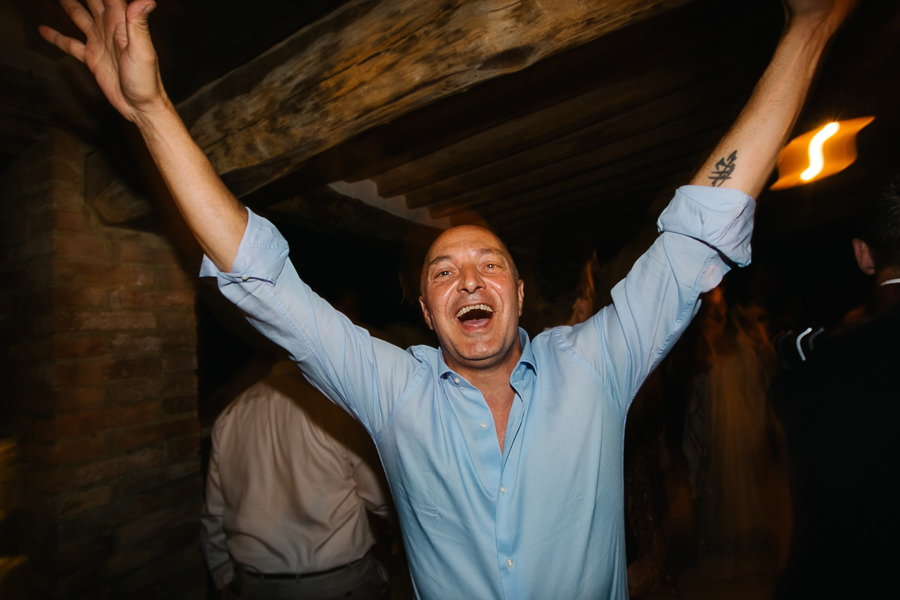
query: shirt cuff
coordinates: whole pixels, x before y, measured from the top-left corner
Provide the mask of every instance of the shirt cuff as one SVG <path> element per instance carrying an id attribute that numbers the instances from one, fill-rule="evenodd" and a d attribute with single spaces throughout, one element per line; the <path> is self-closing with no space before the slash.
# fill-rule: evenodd
<path id="1" fill-rule="evenodd" d="M 282 271 L 289 250 L 287 242 L 272 223 L 247 208 L 248 222 L 230 273 L 221 272 L 205 254 L 201 263 L 199 275 L 203 277 L 217 277 L 222 285 L 252 281 L 263 281 L 273 285 Z"/>
<path id="2" fill-rule="evenodd" d="M 660 216 L 657 223 L 659 231 L 680 234 L 696 239 L 714 248 L 729 260 L 739 266 L 747 266 L 751 260 L 751 242 L 755 204 L 754 199 L 740 190 L 690 185 L 677 188 L 675 196 Z"/>

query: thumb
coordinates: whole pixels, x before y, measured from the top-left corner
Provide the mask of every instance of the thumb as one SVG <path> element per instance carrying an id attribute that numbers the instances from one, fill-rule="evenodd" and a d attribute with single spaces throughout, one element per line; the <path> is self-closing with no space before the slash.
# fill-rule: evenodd
<path id="1" fill-rule="evenodd" d="M 129 38 L 132 38 L 132 34 L 138 34 L 149 37 L 149 27 L 148 18 L 151 12 L 156 9 L 156 4 L 155 0 L 136 0 L 127 5 L 126 12 L 126 20 L 129 32 Z"/>
<path id="2" fill-rule="evenodd" d="M 155 55 L 149 29 L 148 17 L 157 6 L 155 0 L 136 0 L 127 5 L 126 12 L 126 23 L 128 44 L 132 51 L 136 52 L 136 56 L 147 58 Z"/>

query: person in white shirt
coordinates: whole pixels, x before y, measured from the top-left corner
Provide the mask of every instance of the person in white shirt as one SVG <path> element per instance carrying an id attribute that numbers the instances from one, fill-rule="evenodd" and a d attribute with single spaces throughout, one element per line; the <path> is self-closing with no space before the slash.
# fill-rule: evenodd
<path id="1" fill-rule="evenodd" d="M 267 376 L 237 396 L 215 421 L 203 514 L 201 548 L 215 584 L 227 598 L 275 598 L 286 597 L 324 600 L 331 598 L 384 598 L 388 585 L 387 569 L 371 552 L 377 543 L 367 513 L 388 518 L 389 506 L 370 440 L 357 423 L 304 380 L 292 363 L 278 363 Z"/>

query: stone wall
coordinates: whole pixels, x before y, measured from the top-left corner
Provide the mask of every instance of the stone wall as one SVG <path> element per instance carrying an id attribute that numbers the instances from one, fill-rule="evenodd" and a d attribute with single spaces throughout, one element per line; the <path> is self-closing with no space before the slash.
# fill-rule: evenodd
<path id="1" fill-rule="evenodd" d="M 3 449 L 0 503 L 0 596 L 7 598 L 203 598 L 205 574 L 197 547 L 201 501 L 200 426 L 197 415 L 197 370 L 196 283 L 166 235 L 103 225 L 84 199 L 84 164 L 89 149 L 67 134 L 55 132 L 13 164 L 0 181 L 0 330 L 3 382 L 0 403 Z"/>

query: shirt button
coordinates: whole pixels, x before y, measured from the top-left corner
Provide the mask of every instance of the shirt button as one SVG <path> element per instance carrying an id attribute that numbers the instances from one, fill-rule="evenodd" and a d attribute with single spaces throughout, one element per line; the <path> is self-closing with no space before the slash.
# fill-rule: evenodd
<path id="1" fill-rule="evenodd" d="M 487 423 L 485 422 L 483 422 L 479 425 L 481 429 L 486 429 L 487 427 Z"/>
<path id="2" fill-rule="evenodd" d="M 244 282 L 248 281 L 249 277 L 246 275 L 242 275 L 241 278 L 242 281 Z"/>
<path id="3" fill-rule="evenodd" d="M 502 494 L 503 494 L 507 491 L 506 490 L 505 486 L 500 486 L 499 488 L 499 492 Z"/>
<path id="4" fill-rule="evenodd" d="M 507 568 L 511 568 L 514 566 L 514 562 L 512 559 L 508 559 L 507 558 L 506 563 Z"/>
<path id="5" fill-rule="evenodd" d="M 459 377 L 454 377 L 453 381 L 454 381 L 455 384 L 459 384 L 461 380 L 460 379 Z"/>

